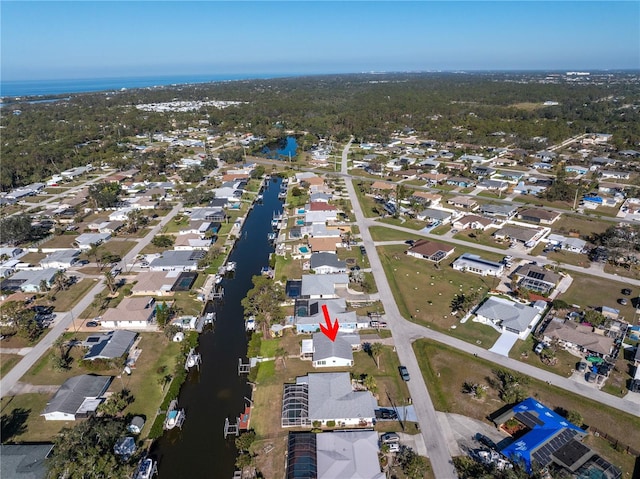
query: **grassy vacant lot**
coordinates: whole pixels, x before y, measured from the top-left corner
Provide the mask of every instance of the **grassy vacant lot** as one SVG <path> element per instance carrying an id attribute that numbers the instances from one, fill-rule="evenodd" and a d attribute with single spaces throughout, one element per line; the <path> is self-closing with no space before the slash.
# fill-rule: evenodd
<path id="1" fill-rule="evenodd" d="M 272 355 L 278 345 L 284 348 L 292 357 L 271 362 L 260 363 L 256 381 L 257 386 L 254 392 L 254 409 L 252 413 L 252 423 L 257 435 L 257 440 L 253 448 L 257 454 L 258 469 L 267 477 L 284 477 L 284 462 L 282 458 L 286 450 L 286 438 L 290 428 L 280 428 L 283 384 L 295 382 L 295 377 L 305 375 L 310 372 L 316 372 L 309 361 L 303 361 L 298 358 L 301 337 L 286 333 L 282 339 L 263 341 L 260 355 L 265 356 Z M 356 375 L 369 374 L 375 377 L 380 405 L 389 405 L 389 397 L 397 404 L 401 405 L 409 396 L 407 387 L 398 374 L 398 359 L 391 347 L 384 347 L 380 359 L 380 369 L 376 368 L 374 360 L 364 352 L 356 352 L 354 356 L 355 364 L 353 368 L 328 368 L 319 372 L 348 371 Z M 269 445 L 273 446 L 273 450 L 267 454 L 263 453 L 264 448 Z"/>
<path id="2" fill-rule="evenodd" d="M 43 249 L 47 248 L 74 248 L 73 243 L 78 235 L 72 234 L 70 235 L 65 234 L 56 236 L 38 246 Z"/>
<path id="3" fill-rule="evenodd" d="M 423 221 L 412 219 L 406 220 L 403 218 L 384 217 L 379 222 L 403 227 L 415 230 L 420 230 L 424 228 L 427 223 Z"/>
<path id="4" fill-rule="evenodd" d="M 582 237 L 590 236 L 594 233 L 601 233 L 614 223 L 590 217 L 582 216 L 564 215 L 551 226 L 553 231 L 562 234 L 566 234 L 572 232 L 578 233 Z"/>
<path id="5" fill-rule="evenodd" d="M 369 230 L 374 241 L 392 241 L 396 240 L 403 241 L 411 239 L 416 240 L 423 238 L 418 235 L 410 234 L 381 226 L 372 226 Z"/>
<path id="6" fill-rule="evenodd" d="M 604 272 L 612 274 L 616 274 L 624 278 L 625 277 L 636 279 L 640 279 L 640 268 L 636 265 L 632 265 L 631 269 L 627 269 L 622 266 L 616 266 L 608 263 L 604 265 Z"/>
<path id="7" fill-rule="evenodd" d="M 483 278 L 474 274 L 455 271 L 449 265 L 459 254 L 456 254 L 442 262 L 438 269 L 434 263 L 405 255 L 406 245 L 392 245 L 378 248 L 379 255 L 398 306 L 403 316 L 420 324 L 443 331 L 470 342 L 482 341 L 483 347 L 490 347 L 499 335 L 493 328 L 468 321 L 464 324 L 459 324 L 459 319 L 451 314 L 450 302 L 456 294 L 474 292 L 485 293 L 497 285 L 497 278 Z M 499 260 L 498 255 L 481 252 L 483 257 L 493 260 Z M 450 328 L 455 325 L 455 329 Z"/>
<path id="8" fill-rule="evenodd" d="M 419 340 L 413 345 L 432 399 L 437 410 L 456 413 L 486 421 L 489 416 L 505 406 L 497 391 L 491 384 L 494 380 L 496 366 L 492 363 L 451 348 L 424 340 Z M 581 414 L 587 424 L 620 439 L 622 443 L 637 448 L 640 443 L 640 418 L 607 407 L 583 397 L 574 395 L 532 378 L 525 388 L 528 395 L 533 397 L 552 409 L 561 408 L 567 411 L 575 410 Z M 629 455 L 610 455 L 610 450 L 599 443 L 591 444 L 600 454 L 622 468 L 628 478 L 632 474 L 635 458 Z M 482 400 L 476 400 L 462 393 L 462 386 L 465 381 L 489 386 L 486 397 Z"/>
<path id="9" fill-rule="evenodd" d="M 56 312 L 71 310 L 75 304 L 83 298 L 89 289 L 90 289 L 97 283 L 92 279 L 83 279 L 65 290 L 61 290 L 55 293 L 55 300 L 54 304 Z"/>
<path id="10" fill-rule="evenodd" d="M 303 273 L 302 264 L 309 260 L 299 259 L 294 260 L 288 253 L 286 256 L 276 255 L 275 278 L 286 281 L 288 279 L 300 279 Z"/>
<path id="11" fill-rule="evenodd" d="M 358 185 L 359 181 L 355 180 L 353 184 L 357 197 L 362 209 L 364 216 L 370 218 L 379 216 L 380 214 L 374 213 L 374 209 L 377 209 L 378 205 L 373 197 L 367 195 L 361 191 Z M 364 184 L 369 183 L 367 182 L 363 182 Z"/>
<path id="12" fill-rule="evenodd" d="M 454 235 L 454 238 L 476 244 L 498 248 L 507 250 L 509 246 L 508 242 L 497 241 L 492 235 L 496 230 L 492 228 L 487 231 L 464 230 Z"/>
<path id="13" fill-rule="evenodd" d="M 20 261 L 26 263 L 34 264 L 38 263 L 47 256 L 45 253 L 30 252 L 32 253 L 28 253 L 20 258 Z"/>
<path id="14" fill-rule="evenodd" d="M 618 309 L 621 316 L 631 323 L 635 323 L 635 310 L 634 305 L 638 291 L 634 291 L 628 302 L 625 306 L 618 304 L 617 300 L 622 297 L 620 290 L 629 286 L 625 283 L 599 279 L 597 277 L 571 272 L 573 282 L 568 291 L 559 297 L 570 304 L 576 304 L 584 307 L 582 308 L 607 306 Z"/>
<path id="15" fill-rule="evenodd" d="M 122 257 L 132 249 L 136 245 L 136 241 L 130 240 L 111 240 L 104 244 L 104 249 L 110 252 L 110 253 L 118 255 Z"/>
<path id="16" fill-rule="evenodd" d="M 12 368 L 22 357 L 22 356 L 14 354 L 10 354 L 2 353 L 0 356 L 0 377 L 4 377 L 4 375 L 8 373 Z"/>

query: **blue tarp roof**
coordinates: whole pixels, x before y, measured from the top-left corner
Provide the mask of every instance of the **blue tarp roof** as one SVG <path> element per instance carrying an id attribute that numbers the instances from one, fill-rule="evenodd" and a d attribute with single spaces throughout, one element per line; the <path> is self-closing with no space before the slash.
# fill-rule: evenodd
<path id="1" fill-rule="evenodd" d="M 587 433 L 568 421 L 566 419 L 532 398 L 527 398 L 512 409 L 516 413 L 527 413 L 536 419 L 537 424 L 528 424 L 531 430 L 516 441 L 510 444 L 501 450 L 502 454 L 512 460 L 517 461 L 522 460 L 528 471 L 531 471 L 531 454 L 557 435 L 564 430 L 573 430 L 582 435 Z"/>

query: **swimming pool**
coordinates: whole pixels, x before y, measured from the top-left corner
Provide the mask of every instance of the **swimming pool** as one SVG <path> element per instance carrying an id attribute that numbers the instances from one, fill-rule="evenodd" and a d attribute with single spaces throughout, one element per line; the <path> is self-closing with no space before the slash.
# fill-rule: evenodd
<path id="1" fill-rule="evenodd" d="M 298 249 L 300 253 L 306 254 L 309 253 L 310 250 L 309 249 L 307 246 L 300 246 Z"/>
<path id="2" fill-rule="evenodd" d="M 305 209 L 298 209 L 298 214 L 303 214 L 305 213 Z"/>
<path id="3" fill-rule="evenodd" d="M 297 219 L 299 220 L 296 220 L 296 225 L 301 226 L 305 224 L 305 220 L 301 219 Z"/>

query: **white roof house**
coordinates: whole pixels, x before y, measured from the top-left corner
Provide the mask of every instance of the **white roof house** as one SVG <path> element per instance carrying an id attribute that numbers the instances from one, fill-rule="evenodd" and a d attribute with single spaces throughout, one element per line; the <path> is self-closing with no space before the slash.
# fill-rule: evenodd
<path id="1" fill-rule="evenodd" d="M 375 415 L 374 411 L 377 406 L 376 400 L 369 391 L 355 391 L 352 386 L 349 373 L 344 371 L 339 373 L 310 373 L 306 376 L 296 378 L 296 384 L 306 384 L 308 388 L 308 417 L 310 421 L 319 421 L 324 424 L 328 421 L 334 420 L 337 425 L 364 426 L 371 426 Z"/>
<path id="2" fill-rule="evenodd" d="M 331 479 L 335 478 L 348 479 L 385 479 L 385 475 L 380 469 L 378 457 L 378 434 L 374 431 L 336 431 L 316 435 L 317 465 L 317 479 Z"/>
<path id="3" fill-rule="evenodd" d="M 116 308 L 108 308 L 102 317 L 101 322 L 102 327 L 117 329 L 119 328 L 132 329 L 144 329 L 154 327 L 153 320 L 155 312 L 155 299 L 148 297 L 125 297 Z"/>
<path id="4" fill-rule="evenodd" d="M 327 367 L 349 367 L 353 366 L 353 347 L 350 340 L 345 336 L 356 336 L 358 347 L 360 342 L 358 335 L 347 335 L 339 332 L 334 341 L 331 341 L 324 333 L 320 332 L 313 335 L 313 347 L 312 363 L 314 368 Z"/>
<path id="5" fill-rule="evenodd" d="M 346 262 L 339 260 L 337 255 L 333 253 L 324 253 L 312 253 L 310 260 L 310 269 L 314 271 L 317 274 L 345 273 L 347 269 L 346 266 Z"/>
<path id="6" fill-rule="evenodd" d="M 75 238 L 74 242 L 78 248 L 82 250 L 86 250 L 90 249 L 92 244 L 98 245 L 110 239 L 111 235 L 107 233 L 83 233 Z"/>
<path id="7" fill-rule="evenodd" d="M 348 274 L 339 273 L 341 274 L 321 275 L 302 275 L 301 296 L 311 298 L 324 298 L 328 299 L 333 298 L 337 298 L 336 287 L 344 286 L 345 288 L 349 283 L 349 278 Z"/>
<path id="8" fill-rule="evenodd" d="M 154 259 L 149 266 L 150 271 L 193 271 L 197 269 L 198 262 L 206 255 L 206 252 L 198 250 L 190 251 L 167 250 L 163 252 L 161 256 Z"/>
<path id="9" fill-rule="evenodd" d="M 500 297 L 491 296 L 475 310 L 476 317 L 476 321 L 494 325 L 505 331 L 515 332 L 523 341 L 535 326 L 541 317 L 541 313 L 538 309 L 531 306 L 516 303 Z"/>
<path id="10" fill-rule="evenodd" d="M 355 311 L 346 311 L 346 301 L 341 297 L 336 299 L 321 299 L 297 300 L 296 305 L 295 323 L 297 333 L 313 333 L 319 330 L 319 324 L 325 324 L 324 313 L 323 315 L 322 306 L 326 306 L 332 321 L 338 320 L 339 324 L 339 331 L 349 332 L 368 327 L 368 320 L 360 323 Z"/>
<path id="11" fill-rule="evenodd" d="M 73 265 L 79 260 L 78 257 L 80 253 L 80 249 L 68 249 L 64 250 L 60 250 L 52 252 L 40 261 L 40 265 L 45 268 L 67 269 Z"/>
<path id="12" fill-rule="evenodd" d="M 496 262 L 484 259 L 478 255 L 468 253 L 464 253 L 451 264 L 454 270 L 479 274 L 482 276 L 500 276 L 504 271 L 504 263 Z"/>

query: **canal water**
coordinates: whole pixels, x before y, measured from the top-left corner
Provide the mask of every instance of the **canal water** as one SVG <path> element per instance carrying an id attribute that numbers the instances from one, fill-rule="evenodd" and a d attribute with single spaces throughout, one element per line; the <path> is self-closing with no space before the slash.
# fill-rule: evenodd
<path id="1" fill-rule="evenodd" d="M 297 147 L 298 147 L 296 138 L 292 136 L 288 136 L 276 143 L 267 145 L 262 149 L 262 153 L 268 158 L 273 159 L 286 160 L 290 158 L 295 158 L 297 151 Z"/>
<path id="2" fill-rule="evenodd" d="M 186 417 L 182 430 L 171 430 L 154 444 L 151 453 L 158 460 L 159 478 L 164 479 L 232 478 L 237 453 L 232 436 L 225 440 L 223 434 L 225 418 L 229 418 L 233 423 L 244 409 L 245 397 L 250 397 L 251 392 L 244 376 L 238 376 L 238 359 L 242 358 L 246 363 L 247 338 L 241 301 L 252 286 L 252 277 L 259 274 L 262 267 L 268 265 L 268 256 L 273 250 L 266 237 L 271 230 L 272 213 L 282 211 L 282 203 L 278 198 L 281 181 L 278 177 L 277 181 L 270 181 L 264 193 L 263 203 L 257 203 L 247 217 L 242 230 L 242 235 L 230 256 L 230 261 L 236 261 L 237 265 L 234 278 L 221 281 L 225 291 L 224 300 L 215 305 L 217 318 L 213 331 L 201 333 L 199 345 L 202 361 L 199 371 L 191 371 L 181 391 L 178 401 L 180 407 L 185 409 Z"/>

